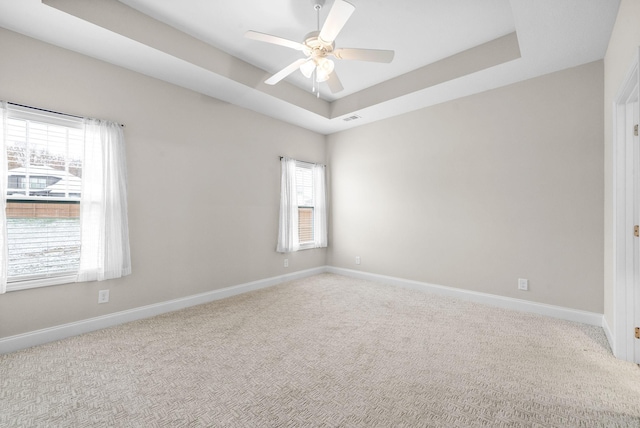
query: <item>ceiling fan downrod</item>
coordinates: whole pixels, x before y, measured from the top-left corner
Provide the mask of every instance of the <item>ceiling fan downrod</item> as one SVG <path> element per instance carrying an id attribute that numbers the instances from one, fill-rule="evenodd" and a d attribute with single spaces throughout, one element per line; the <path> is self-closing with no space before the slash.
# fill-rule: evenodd
<path id="1" fill-rule="evenodd" d="M 316 12 L 317 28 L 318 34 L 320 31 L 320 11 L 325 4 L 325 0 L 311 0 L 313 7 Z M 317 68 L 314 68 L 312 78 L 311 77 L 312 83 L 312 93 L 315 93 L 318 99 L 320 95 L 320 91 L 319 84 L 316 90 Z"/>
<path id="2" fill-rule="evenodd" d="M 320 11 L 324 5 L 325 4 L 325 0 L 311 0 L 313 7 L 316 11 L 317 23 L 317 30 L 319 33 L 320 29 Z"/>

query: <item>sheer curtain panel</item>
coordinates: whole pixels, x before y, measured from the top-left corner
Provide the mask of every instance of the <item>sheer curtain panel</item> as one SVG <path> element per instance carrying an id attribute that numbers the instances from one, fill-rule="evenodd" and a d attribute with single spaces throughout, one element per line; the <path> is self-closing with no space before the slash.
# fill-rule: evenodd
<path id="1" fill-rule="evenodd" d="M 279 228 L 277 251 L 281 253 L 291 252 L 299 250 L 298 217 L 297 192 L 296 179 L 296 160 L 284 157 L 281 160 L 281 192 L 280 205 Z"/>
<path id="2" fill-rule="evenodd" d="M 8 246 L 6 220 L 6 200 L 8 180 L 8 165 L 6 145 L 7 145 L 7 107 L 6 102 L 0 100 L 0 194 L 2 194 L 0 208 L 0 290 L 0 294 L 6 293 L 8 273 Z"/>
<path id="3" fill-rule="evenodd" d="M 327 247 L 327 213 L 325 183 L 326 177 L 325 173 L 326 167 L 322 165 L 315 164 L 312 169 L 313 173 L 314 199 L 314 247 L 317 248 Z"/>
<path id="4" fill-rule="evenodd" d="M 127 213 L 127 181 L 124 136 L 120 124 L 94 119 L 85 119 L 85 133 L 82 190 L 80 204 L 81 245 L 80 264 L 77 281 L 103 280 L 122 277 L 131 273 L 131 267 Z"/>

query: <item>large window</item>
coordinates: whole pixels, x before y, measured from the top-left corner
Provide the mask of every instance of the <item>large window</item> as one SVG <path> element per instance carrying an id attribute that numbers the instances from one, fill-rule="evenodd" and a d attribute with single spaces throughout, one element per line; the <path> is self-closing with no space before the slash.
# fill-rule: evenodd
<path id="1" fill-rule="evenodd" d="M 13 283 L 21 281 L 75 275 L 79 265 L 80 251 L 80 227 L 79 208 L 82 180 L 83 123 L 79 119 L 13 106 L 7 113 L 5 143 L 8 169 L 6 219 L 8 251 L 8 282 Z"/>
<path id="2" fill-rule="evenodd" d="M 327 247 L 325 176 L 325 166 L 291 159 L 283 158 L 281 162 L 282 167 L 280 216 L 277 252 L 289 252 L 301 249 Z"/>
<path id="3" fill-rule="evenodd" d="M 87 118 L 78 118 L 0 101 L 0 196 L 0 288 L 0 292 L 71 282 L 102 280 L 120 277 L 132 273 L 128 238 L 126 160 L 122 126 L 114 122 Z"/>

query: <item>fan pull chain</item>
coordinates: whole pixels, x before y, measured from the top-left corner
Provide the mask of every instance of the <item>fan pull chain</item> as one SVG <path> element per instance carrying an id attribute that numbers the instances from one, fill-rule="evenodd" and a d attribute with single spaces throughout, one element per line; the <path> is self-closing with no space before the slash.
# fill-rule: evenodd
<path id="1" fill-rule="evenodd" d="M 311 79 L 312 81 L 312 93 L 315 93 L 316 91 L 316 69 L 314 68 Z"/>

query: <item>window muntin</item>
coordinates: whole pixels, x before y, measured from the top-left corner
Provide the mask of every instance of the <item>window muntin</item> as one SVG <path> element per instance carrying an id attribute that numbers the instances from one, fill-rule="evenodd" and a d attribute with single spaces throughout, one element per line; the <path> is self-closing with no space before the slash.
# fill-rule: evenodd
<path id="1" fill-rule="evenodd" d="M 15 283 L 31 280 L 67 276 L 76 272 L 79 266 L 80 240 L 79 200 L 81 192 L 83 132 L 81 119 L 71 119 L 50 113 L 12 106 L 8 111 L 6 139 L 8 167 L 7 207 L 8 269 L 8 282 Z"/>

